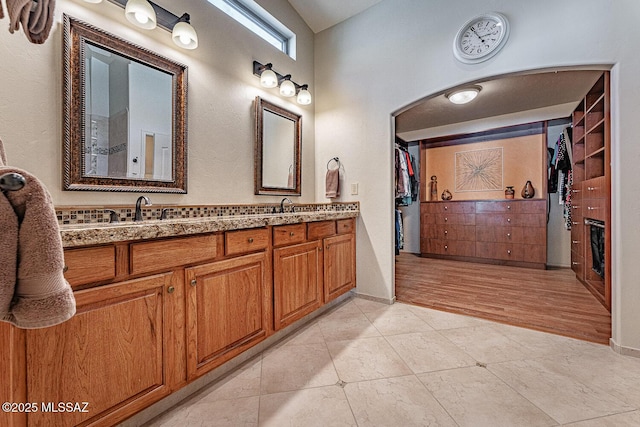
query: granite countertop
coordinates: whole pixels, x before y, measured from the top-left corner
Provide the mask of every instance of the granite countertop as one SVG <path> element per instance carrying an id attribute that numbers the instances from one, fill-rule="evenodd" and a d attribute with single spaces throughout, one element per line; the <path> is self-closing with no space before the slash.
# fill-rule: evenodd
<path id="1" fill-rule="evenodd" d="M 103 244 L 121 241 L 140 240 L 167 237 L 173 237 L 210 232 L 252 228 L 273 225 L 294 224 L 304 222 L 353 218 L 359 215 L 359 211 L 326 211 L 322 212 L 302 212 L 278 214 L 263 214 L 175 219 L 97 224 L 60 225 L 60 230 L 63 247 L 68 248 L 80 246 Z"/>

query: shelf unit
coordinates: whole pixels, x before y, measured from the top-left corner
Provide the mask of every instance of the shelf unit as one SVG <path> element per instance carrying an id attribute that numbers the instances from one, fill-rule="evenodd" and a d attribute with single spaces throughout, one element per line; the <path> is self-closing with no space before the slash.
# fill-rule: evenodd
<path id="1" fill-rule="evenodd" d="M 572 125 L 573 129 L 572 140 L 573 169 L 572 206 L 572 267 L 578 279 L 610 310 L 611 302 L 611 261 L 610 186 L 611 181 L 610 160 L 610 99 L 609 90 L 610 82 L 609 72 L 603 72 L 594 85 L 577 106 L 572 115 Z M 585 224 L 585 220 L 604 223 L 604 271 L 601 277 L 593 268 L 593 258 L 591 238 L 591 225 Z"/>

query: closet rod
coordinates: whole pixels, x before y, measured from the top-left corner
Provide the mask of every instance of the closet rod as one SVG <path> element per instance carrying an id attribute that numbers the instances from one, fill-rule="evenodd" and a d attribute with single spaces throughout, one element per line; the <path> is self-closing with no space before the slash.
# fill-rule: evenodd
<path id="1" fill-rule="evenodd" d="M 587 225 L 594 226 L 600 228 L 605 228 L 604 222 L 600 221 L 593 220 L 589 219 L 584 219 L 584 224 Z"/>

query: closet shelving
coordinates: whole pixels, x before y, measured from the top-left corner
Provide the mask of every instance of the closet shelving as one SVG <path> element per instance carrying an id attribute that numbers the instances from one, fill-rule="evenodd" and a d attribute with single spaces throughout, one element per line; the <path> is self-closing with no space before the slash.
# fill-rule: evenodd
<path id="1" fill-rule="evenodd" d="M 572 146 L 573 156 L 572 219 L 572 267 L 577 277 L 606 307 L 610 308 L 611 251 L 610 212 L 610 137 L 609 72 L 603 73 L 575 109 L 572 116 L 573 136 Z M 593 260 L 591 241 L 590 226 L 585 224 L 585 219 L 588 223 L 593 220 L 605 223 L 605 266 L 604 277 L 596 274 L 592 268 Z"/>

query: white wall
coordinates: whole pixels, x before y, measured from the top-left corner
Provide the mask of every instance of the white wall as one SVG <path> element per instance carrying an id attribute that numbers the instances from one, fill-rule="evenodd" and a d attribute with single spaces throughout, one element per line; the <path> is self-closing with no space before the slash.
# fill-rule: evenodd
<path id="1" fill-rule="evenodd" d="M 150 197 L 154 203 L 193 204 L 255 203 L 279 201 L 279 196 L 254 196 L 253 179 L 254 127 L 253 106 L 254 98 L 258 95 L 282 107 L 302 115 L 302 195 L 294 202 L 314 202 L 315 198 L 314 104 L 303 106 L 279 96 L 275 89 L 262 89 L 252 71 L 253 59 L 263 63 L 272 62 L 278 72 L 292 74 L 294 82 L 309 84 L 311 92 L 315 95 L 313 33 L 286 0 L 257 0 L 263 7 L 297 34 L 297 60 L 293 60 L 252 33 L 204 0 L 155 1 L 177 15 L 188 12 L 199 37 L 199 48 L 191 51 L 178 48 L 173 43 L 169 32 L 159 28 L 152 31 L 139 30 L 126 21 L 123 9 L 108 2 L 90 4 L 80 0 L 59 0 L 56 4 L 55 19 L 49 39 L 42 45 L 29 44 L 22 32 L 9 34 L 7 16 L 0 22 L 0 137 L 4 142 L 10 164 L 37 173 L 49 190 L 56 205 L 77 205 L 134 204 L 137 194 L 67 191 L 62 191 L 62 14 L 65 13 L 188 66 L 188 195 L 155 194 Z"/>
<path id="2" fill-rule="evenodd" d="M 319 165 L 337 154 L 345 166 L 345 183 L 360 182 L 360 196 L 342 195 L 341 200 L 361 200 L 361 216 L 357 236 L 358 276 L 358 292 L 390 300 L 394 295 L 392 168 L 391 143 L 394 133 L 391 114 L 414 101 L 468 81 L 513 72 L 562 66 L 612 64 L 612 90 L 613 192 L 612 196 L 613 258 L 613 340 L 621 346 L 640 349 L 640 289 L 638 285 L 640 249 L 640 182 L 637 178 L 640 145 L 635 143 L 640 132 L 637 73 L 640 63 L 635 44 L 630 42 L 640 37 L 640 29 L 634 22 L 640 14 L 640 3 L 635 0 L 542 0 L 535 2 L 504 0 L 385 0 L 361 14 L 316 35 L 316 155 Z M 503 51 L 489 61 L 475 65 L 457 64 L 452 55 L 452 41 L 459 27 L 471 17 L 489 10 L 502 11 L 510 20 L 512 27 L 510 38 Z M 318 170 L 316 190 L 319 194 L 322 181 Z"/>

